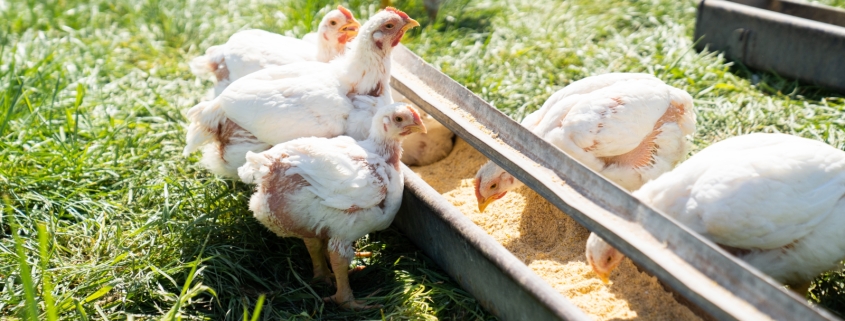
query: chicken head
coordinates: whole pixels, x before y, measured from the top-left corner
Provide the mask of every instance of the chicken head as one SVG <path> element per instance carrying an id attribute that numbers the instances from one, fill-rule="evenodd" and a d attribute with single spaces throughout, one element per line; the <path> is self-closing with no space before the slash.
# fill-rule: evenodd
<path id="1" fill-rule="evenodd" d="M 494 201 L 504 197 L 507 192 L 519 186 L 520 183 L 511 175 L 491 161 L 489 161 L 480 168 L 474 181 L 475 193 L 478 203 L 478 208 L 479 212 L 483 212 L 488 205 Z"/>
<path id="2" fill-rule="evenodd" d="M 362 33 L 364 33 L 378 50 L 386 54 L 390 52 L 391 48 L 399 44 L 406 31 L 414 27 L 419 26 L 419 23 L 400 10 L 390 7 L 388 7 L 374 16 L 362 29 Z"/>
<path id="3" fill-rule="evenodd" d="M 591 233 L 587 240 L 586 251 L 586 257 L 588 262 L 593 270 L 605 284 L 609 284 L 609 277 L 611 273 L 621 262 L 624 257 L 621 253 L 606 242 L 594 233 Z"/>
<path id="4" fill-rule="evenodd" d="M 427 133 L 426 128 L 418 112 L 411 105 L 404 103 L 395 103 L 391 105 L 381 107 L 373 119 L 373 126 L 371 130 L 371 135 L 378 133 L 377 127 L 382 129 L 380 135 L 388 140 L 398 140 L 413 133 Z"/>
<path id="5" fill-rule="evenodd" d="M 329 41 L 336 40 L 338 46 L 344 46 L 349 42 L 353 40 L 357 35 L 361 25 L 354 17 L 350 11 L 339 4 L 337 10 L 333 10 L 324 16 L 323 20 L 321 22 L 318 30 L 319 36 Z"/>

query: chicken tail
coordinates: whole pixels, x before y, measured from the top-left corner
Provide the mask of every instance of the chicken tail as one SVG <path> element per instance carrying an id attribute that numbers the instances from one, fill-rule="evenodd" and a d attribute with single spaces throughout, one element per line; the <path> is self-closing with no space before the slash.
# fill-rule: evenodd
<path id="1" fill-rule="evenodd" d="M 187 156 L 201 146 L 213 138 L 222 124 L 226 119 L 225 114 L 216 99 L 209 101 L 201 102 L 188 110 L 187 117 L 190 122 L 187 132 L 186 139 L 186 146 L 183 151 L 183 155 Z"/>
<path id="2" fill-rule="evenodd" d="M 270 171 L 271 160 L 260 153 L 255 153 L 250 151 L 246 153 L 246 163 L 242 166 L 238 168 L 238 175 L 243 182 L 249 184 L 261 184 L 264 178 Z"/>
<path id="3" fill-rule="evenodd" d="M 207 49 L 206 54 L 195 58 L 189 63 L 191 71 L 195 76 L 203 79 L 207 79 L 213 76 L 217 80 L 219 80 L 218 69 L 225 68 L 223 52 L 220 48 L 220 46 L 213 46 Z"/>

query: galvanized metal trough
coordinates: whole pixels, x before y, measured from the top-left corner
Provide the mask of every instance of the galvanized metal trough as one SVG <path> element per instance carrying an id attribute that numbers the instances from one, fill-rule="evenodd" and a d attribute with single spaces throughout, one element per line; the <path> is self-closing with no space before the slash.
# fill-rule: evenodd
<path id="1" fill-rule="evenodd" d="M 784 290 L 780 285 L 747 264 L 734 258 L 714 244 L 632 197 L 629 193 L 608 181 L 527 130 L 405 48 L 399 45 L 393 54 L 392 86 L 459 136 L 578 222 L 606 240 L 673 291 L 684 298 L 694 311 L 707 319 L 732 320 L 836 320 L 829 312 L 806 305 L 806 300 Z M 589 318 L 480 228 L 474 224 L 408 168 L 403 168 L 406 178 L 403 204 L 394 223 L 418 246 L 479 301 L 489 311 L 505 320 L 584 320 Z M 495 138 L 485 132 L 494 132 Z"/>
<path id="2" fill-rule="evenodd" d="M 723 51 L 726 57 L 750 67 L 766 71 L 773 71 L 777 74 L 845 92 L 845 10 L 826 6 L 783 0 L 703 0 L 699 3 L 695 31 L 696 49 Z"/>

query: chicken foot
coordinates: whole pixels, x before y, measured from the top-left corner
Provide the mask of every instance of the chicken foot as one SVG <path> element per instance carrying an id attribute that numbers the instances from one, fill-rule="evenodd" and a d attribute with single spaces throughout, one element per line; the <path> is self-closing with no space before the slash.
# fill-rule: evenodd
<path id="1" fill-rule="evenodd" d="M 328 267 L 324 254 L 327 249 L 327 240 L 316 238 L 302 238 L 305 244 L 311 258 L 313 269 L 314 280 L 322 281 L 332 286 L 334 280 L 334 276 Z"/>
<path id="2" fill-rule="evenodd" d="M 364 301 L 355 300 L 349 282 L 348 274 L 349 270 L 349 260 L 336 251 L 329 251 L 332 268 L 335 273 L 337 292 L 333 296 L 322 298 L 326 302 L 334 302 L 344 309 L 361 310 L 381 307 L 381 305 L 365 305 Z"/>

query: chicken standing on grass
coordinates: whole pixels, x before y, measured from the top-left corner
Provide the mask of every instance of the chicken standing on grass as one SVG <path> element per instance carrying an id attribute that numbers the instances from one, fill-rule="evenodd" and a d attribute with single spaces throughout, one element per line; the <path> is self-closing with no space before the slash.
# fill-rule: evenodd
<path id="1" fill-rule="evenodd" d="M 389 82 L 392 47 L 397 46 L 407 30 L 420 24 L 395 8 L 388 8 L 373 16 L 361 29 L 357 42 L 345 55 L 328 63 L 303 62 L 261 70 L 238 80 L 225 89 L 221 95 L 210 101 L 200 103 L 188 111 L 187 116 L 190 121 L 184 153 L 188 154 L 203 145 L 203 163 L 214 173 L 222 176 L 237 177 L 236 169 L 242 165 L 247 151 L 257 152 L 265 150 L 273 145 L 307 136 L 332 137 L 344 134 L 360 139 L 366 139 L 370 120 L 376 107 L 391 103 Z"/>
<path id="2" fill-rule="evenodd" d="M 238 170 L 243 182 L 257 184 L 256 191 L 251 198 L 249 206 L 257 220 L 281 237 L 298 237 L 303 239 L 311 257 L 315 279 L 331 280 L 331 273 L 326 265 L 324 253 L 328 251 L 337 286 L 337 294 L 324 300 L 331 300 L 346 308 L 358 309 L 370 307 L 354 299 L 348 280 L 348 268 L 354 253 L 353 243 L 365 234 L 386 228 L 392 221 L 400 205 L 403 186 L 403 176 L 400 169 L 401 141 L 408 134 L 426 131 L 417 111 L 403 102 L 380 107 L 372 119 L 368 140 L 358 142 L 347 136 L 331 138 L 301 138 L 277 145 L 261 153 L 247 153 L 247 163 Z"/>
<path id="3" fill-rule="evenodd" d="M 767 134 L 759 133 L 730 138 L 712 145 L 699 152 L 673 170 L 646 184 L 632 195 L 721 246 L 727 251 L 750 264 L 779 282 L 786 284 L 801 295 L 805 295 L 812 279 L 823 272 L 841 267 L 840 263 L 845 257 L 845 239 L 841 236 L 845 227 L 845 152 L 818 141 L 782 134 Z M 605 281 L 624 256 L 597 236 L 591 235 L 586 251 L 588 260 L 596 273 Z"/>
<path id="4" fill-rule="evenodd" d="M 670 86 L 651 75 L 632 73 L 611 73 L 582 79 L 571 84 L 551 96 L 540 109 L 529 115 L 522 121 L 522 125 L 595 171 L 626 189 L 632 190 L 668 171 L 685 158 L 688 151 L 687 137 L 695 131 L 695 119 L 692 97 L 684 91 Z M 522 184 L 511 175 L 490 161 L 478 171 L 475 181 L 475 192 L 480 213 L 491 203 Z"/>
<path id="5" fill-rule="evenodd" d="M 360 24 L 346 8 L 338 6 L 337 10 L 333 10 L 326 14 L 320 23 L 316 35 L 314 43 L 257 29 L 240 31 L 232 35 L 224 45 L 214 46 L 208 48 L 205 55 L 193 59 L 190 64 L 191 70 L 196 76 L 203 78 L 211 78 L 215 79 L 214 96 L 220 95 L 229 84 L 242 77 L 265 68 L 285 65 L 297 62 L 307 61 L 328 62 L 344 54 L 348 42 L 356 37 Z"/>

